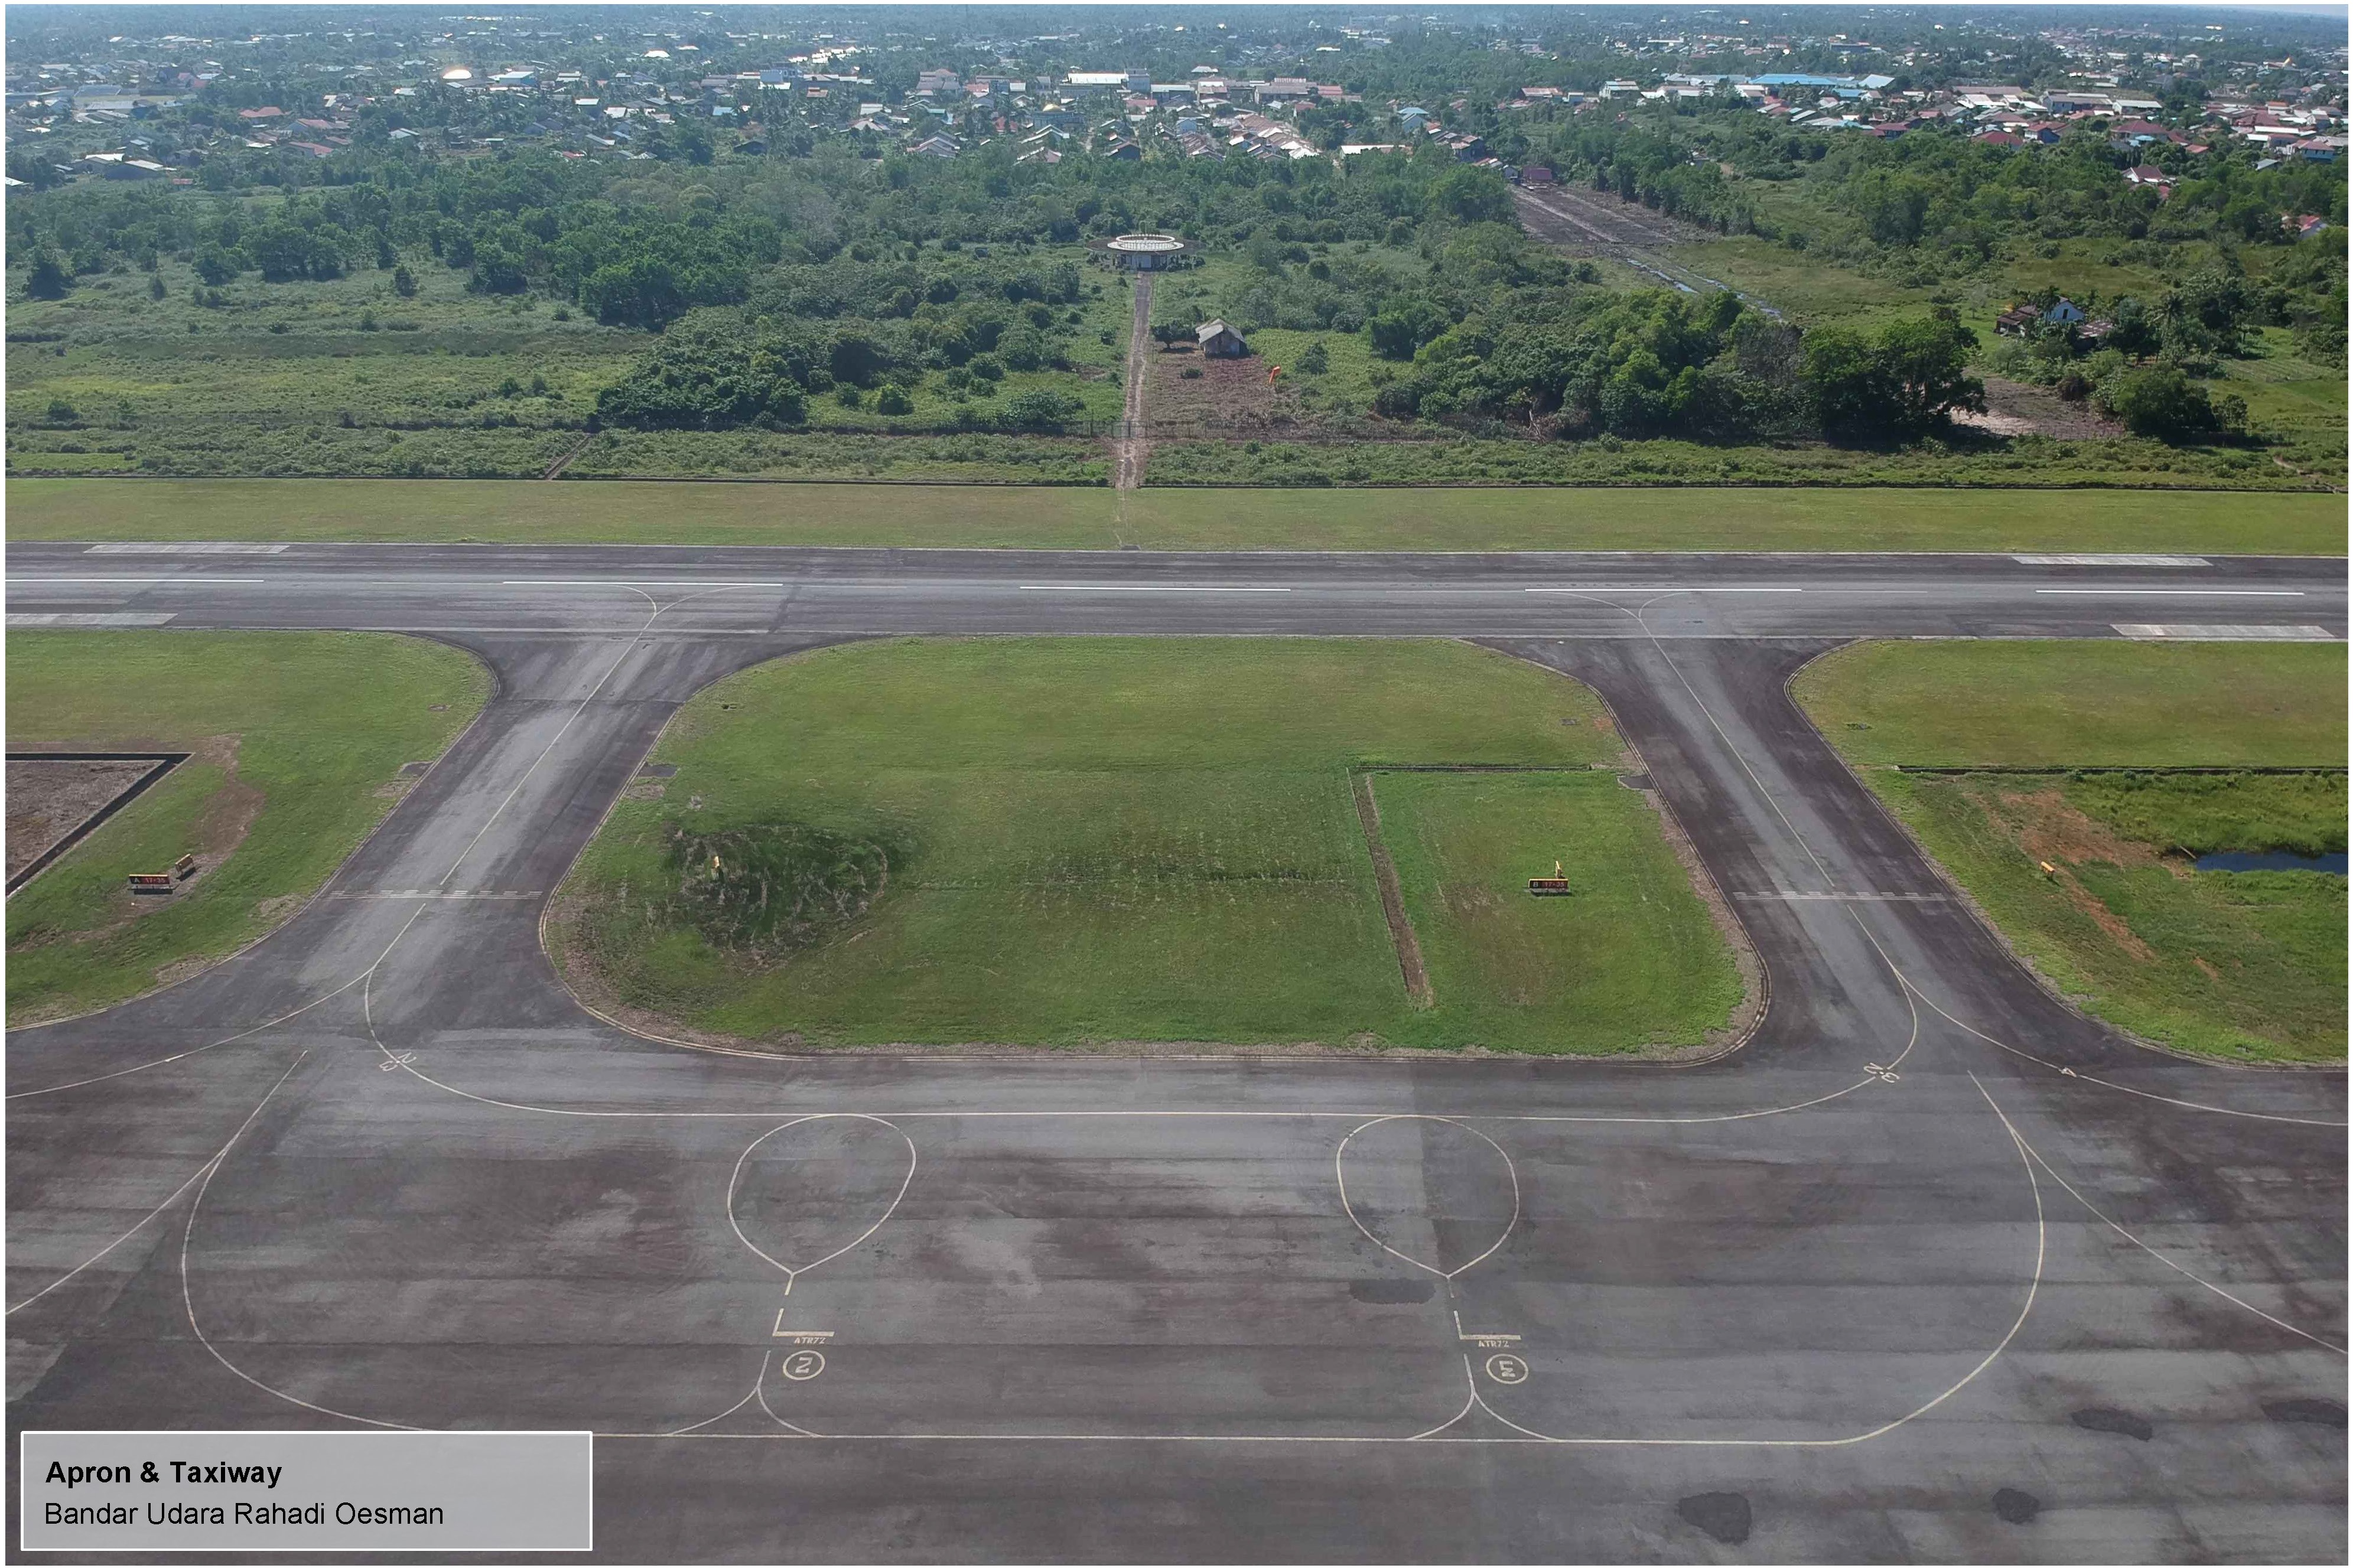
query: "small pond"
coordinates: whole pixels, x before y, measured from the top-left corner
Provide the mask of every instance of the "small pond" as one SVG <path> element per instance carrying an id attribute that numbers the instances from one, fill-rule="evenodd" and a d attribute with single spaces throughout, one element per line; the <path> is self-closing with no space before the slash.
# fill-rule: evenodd
<path id="1" fill-rule="evenodd" d="M 2348 852 L 2339 851 L 2311 857 L 2284 852 L 2216 852 L 2197 857 L 2194 868 L 2203 871 L 2259 871 L 2300 870 L 2348 875 Z"/>

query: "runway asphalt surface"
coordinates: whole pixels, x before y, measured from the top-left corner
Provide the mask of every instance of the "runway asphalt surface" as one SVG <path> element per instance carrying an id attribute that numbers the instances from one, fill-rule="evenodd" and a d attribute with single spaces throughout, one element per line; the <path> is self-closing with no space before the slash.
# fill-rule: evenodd
<path id="1" fill-rule="evenodd" d="M 612 1560 L 2343 1560 L 2346 1553 L 2346 1075 L 2227 1070 L 2140 1049 L 2049 997 L 1965 909 L 1788 700 L 1785 679 L 1850 636 L 2116 636 L 2118 626 L 2347 628 L 2343 561 L 2046 564 L 2000 557 L 1258 556 L 322 546 L 213 555 L 36 545 L 8 551 L 10 624 L 399 626 L 474 649 L 499 676 L 491 705 L 309 908 L 250 952 L 140 1002 L 8 1037 L 9 1419 L 22 1427 L 591 1427 L 599 1441 L 597 1554 Z M 1405 1058 L 735 1057 L 638 1039 L 578 1010 L 540 952 L 539 909 L 681 700 L 733 668 L 852 635 L 942 632 L 1464 635 L 1578 678 L 1601 691 L 1765 961 L 1771 1005 L 1746 1046 L 1702 1067 Z M 828 1334 L 811 1377 L 778 1331 Z"/>

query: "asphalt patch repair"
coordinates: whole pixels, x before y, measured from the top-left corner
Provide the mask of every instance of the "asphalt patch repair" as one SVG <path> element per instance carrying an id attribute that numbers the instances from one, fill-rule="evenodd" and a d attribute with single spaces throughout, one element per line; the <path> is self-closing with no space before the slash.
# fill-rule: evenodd
<path id="1" fill-rule="evenodd" d="M 1679 1500 L 1676 1505 L 1676 1515 L 1722 1544 L 1737 1545 L 1746 1542 L 1753 1528 L 1753 1511 L 1745 1493 L 1718 1491 L 1691 1495 Z"/>
<path id="2" fill-rule="evenodd" d="M 2107 1407 L 2087 1407 L 2072 1412 L 2071 1419 L 2075 1426 L 2084 1430 L 2123 1436 L 2143 1442 L 2151 1440 L 2154 1434 L 2153 1425 L 2146 1419 L 2126 1412 Z"/>

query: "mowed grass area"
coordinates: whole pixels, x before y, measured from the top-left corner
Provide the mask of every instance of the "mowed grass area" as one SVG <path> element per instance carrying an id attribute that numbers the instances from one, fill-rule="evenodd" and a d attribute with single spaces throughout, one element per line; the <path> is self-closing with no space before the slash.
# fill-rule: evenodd
<path id="1" fill-rule="evenodd" d="M 434 644 L 386 635 L 291 632 L 19 631 L 7 637 L 6 740 L 11 749 L 188 751 L 195 754 L 7 900 L 7 1018 L 12 1026 L 110 1005 L 199 968 L 272 929 L 328 877 L 392 805 L 401 764 L 438 757 L 489 697 L 489 676 L 470 656 Z M 165 870 L 186 851 L 197 852 L 204 869 L 167 900 L 137 899 L 124 889 L 127 873 Z"/>
<path id="2" fill-rule="evenodd" d="M 2063 641 L 1864 642 L 1809 664 L 1791 685 L 1801 705 L 1850 760 L 1859 763 L 2010 767 L 2341 766 L 2347 762 L 2348 647 L 2344 644 L 2178 643 Z"/>
<path id="3" fill-rule="evenodd" d="M 2080 643 L 1880 643 L 1842 649 L 1804 670 L 1792 689 L 1816 723 L 2031 963 L 2090 1011 L 2158 1043 L 2241 1061 L 2341 1060 L 2347 1039 L 2347 879 L 2316 871 L 2196 871 L 2189 857 L 2216 850 L 2318 852 L 2346 848 L 2345 775 L 2067 773 L 2067 767 L 2343 767 L 2347 759 L 2347 649 L 2341 645 Z M 1927 774 L 1894 772 L 1889 765 L 2047 768 L 2049 773 Z"/>
<path id="4" fill-rule="evenodd" d="M 1377 786 L 1396 807 L 1424 942 L 1442 957 L 1434 1008 L 1418 1010 L 1408 997 L 1350 790 L 1353 768 L 1404 763 L 1479 763 L 1584 770 L 1621 752 L 1598 700 L 1579 684 L 1487 651 L 1449 642 L 1180 639 L 1027 639 L 872 643 L 797 656 L 724 680 L 683 710 L 655 754 L 679 769 L 660 796 L 623 802 L 564 890 L 554 935 L 560 962 L 588 994 L 726 1035 L 782 1045 L 1199 1043 L 1461 1047 L 1601 1054 L 1701 1042 L 1739 1000 L 1730 959 L 1644 804 L 1602 773 L 1511 775 L 1556 781 L 1493 793 L 1382 773 Z M 761 963 L 711 939 L 785 905 L 811 919 L 800 946 Z M 1608 896 L 1532 901 L 1523 883 L 1560 858 L 1593 868 Z M 806 882 L 747 891 L 726 858 L 758 855 L 765 866 L 806 866 Z M 1510 919 L 1453 918 L 1442 902 L 1513 898 Z M 878 897 L 860 909 L 874 852 L 889 866 Z"/>
<path id="5" fill-rule="evenodd" d="M 1386 844 L 1396 863 L 1403 899 L 1425 959 L 1435 1001 L 1431 1022 L 1486 1044 L 1540 1050 L 1567 1020 L 1579 1036 L 1640 1038 L 1662 1010 L 1662 994 L 1620 983 L 1629 948 L 1649 955 L 1645 972 L 1683 988 L 1675 1002 L 1695 1016 L 1723 1019 L 1742 1001 L 1743 988 L 1731 955 L 1710 921 L 1694 919 L 1684 878 L 1649 805 L 1610 772 L 1383 773 L 1373 778 Z M 1570 899 L 1530 897 L 1525 879 L 1551 875 L 1557 864 L 1575 889 Z"/>
<path id="6" fill-rule="evenodd" d="M 2345 498 L 2330 494 L 1791 488 L 1388 489 L 1111 489 L 1060 487 L 458 480 L 157 480 L 9 479 L 8 537 L 20 541 L 178 539 L 721 544 L 1208 550 L 2141 551 L 2344 555 Z"/>

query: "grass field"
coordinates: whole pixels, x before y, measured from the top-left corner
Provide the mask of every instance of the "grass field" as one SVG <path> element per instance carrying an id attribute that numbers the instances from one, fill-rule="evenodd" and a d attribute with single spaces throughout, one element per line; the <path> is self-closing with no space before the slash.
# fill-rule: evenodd
<path id="1" fill-rule="evenodd" d="M 661 797 L 625 801 L 567 885 L 555 933 L 562 963 L 592 994 L 737 1037 L 823 1045 L 988 1042 L 1074 1047 L 1110 1042 L 1458 1046 L 1599 1054 L 1700 1042 L 1739 1001 L 1733 963 L 1641 799 L 1587 767 L 1620 753 L 1599 704 L 1583 686 L 1499 656 L 1454 643 L 1039 639 L 866 644 L 767 665 L 720 683 L 684 710 L 656 753 L 679 768 Z M 1376 776 L 1407 900 L 1438 980 L 1432 1008 L 1409 1000 L 1351 794 L 1351 769 L 1417 762 L 1579 769 L 1567 774 Z M 768 921 L 765 964 L 709 940 L 788 904 L 805 931 L 797 947 Z M 1561 858 L 1592 879 L 1584 897 L 1531 901 L 1522 884 Z M 748 889 L 752 861 L 794 879 Z"/>
<path id="2" fill-rule="evenodd" d="M 937 487 L 462 481 L 9 479 L 6 489 L 11 540 L 249 539 L 278 541 L 443 541 L 1072 548 L 1419 550 L 1597 549 L 1962 551 L 2105 550 L 2343 555 L 2346 545 L 2343 496 L 2089 491 L 1771 489 L 1314 490 L 1148 489 L 1129 493 L 1067 487 Z"/>
<path id="3" fill-rule="evenodd" d="M 1807 667 L 1791 688 L 1804 709 L 1854 763 L 1944 766 L 2342 766 L 2348 760 L 2346 644 L 2160 644 L 2103 640 L 2037 642 L 1879 642 L 1843 648 Z"/>
<path id="4" fill-rule="evenodd" d="M 95 750 L 185 750 L 196 753 L 7 901 L 7 1017 L 12 1026 L 109 1005 L 188 973 L 256 938 L 282 920 L 335 868 L 390 806 L 400 765 L 438 756 L 488 698 L 488 675 L 468 656 L 437 645 L 382 635 L 276 632 L 26 631 L 7 637 L 7 743 Z M 205 868 L 165 903 L 142 902 L 123 889 L 126 873 L 164 869 L 187 850 L 197 850 Z"/>
<path id="5" fill-rule="evenodd" d="M 2344 775 L 2107 773 L 1897 773 L 1885 764 L 2004 767 L 2340 766 L 2347 761 L 2344 647 L 2082 643 L 1879 643 L 1840 651 L 1804 671 L 1793 689 L 1817 723 L 2030 963 L 2093 1013 L 2166 1046 L 2240 1060 L 2336 1060 L 2346 1055 L 2347 879 L 2312 871 L 2197 872 L 2187 857 L 2215 850 L 2317 852 L 2346 847 Z"/>

